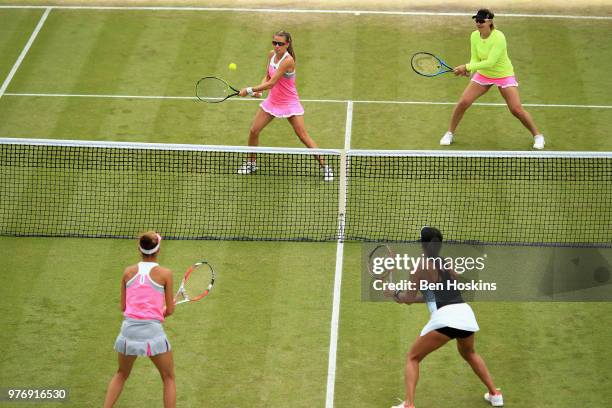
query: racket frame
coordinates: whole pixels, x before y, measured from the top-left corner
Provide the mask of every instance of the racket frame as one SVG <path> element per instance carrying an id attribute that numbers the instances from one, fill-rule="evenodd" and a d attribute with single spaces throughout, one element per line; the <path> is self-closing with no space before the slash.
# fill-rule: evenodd
<path id="1" fill-rule="evenodd" d="M 214 269 L 210 263 L 206 261 L 200 261 L 190 266 L 186 272 L 182 280 L 178 290 L 174 298 L 175 305 L 190 302 L 194 302 L 200 300 L 208 295 L 212 289 L 214 285 L 216 276 Z M 189 278 L 192 272 L 198 268 L 204 265 L 206 265 L 210 271 L 211 275 L 211 280 L 205 290 L 201 294 L 194 297 L 190 298 L 185 289 L 185 284 Z M 178 300 L 179 295 L 183 297 L 183 300 Z"/>
<path id="2" fill-rule="evenodd" d="M 387 278 L 392 276 L 393 271 L 389 270 L 381 274 L 377 274 L 373 272 L 373 264 L 372 266 L 373 257 L 380 248 L 384 248 L 386 251 L 386 257 L 395 257 L 395 254 L 388 244 L 378 244 L 374 249 L 370 251 L 368 258 L 368 271 L 370 275 L 373 279 L 379 279 L 383 280 Z"/>
<path id="3" fill-rule="evenodd" d="M 414 72 L 421 76 L 430 77 L 434 77 L 450 72 L 454 72 L 453 68 L 449 66 L 446 62 L 437 56 L 431 53 L 427 52 L 418 52 L 412 55 L 411 62 L 411 66 Z M 426 74 L 418 71 L 415 67 L 415 58 L 420 55 L 427 55 L 432 57 L 436 59 L 440 64 L 440 69 L 437 73 L 433 74 Z"/>
<path id="4" fill-rule="evenodd" d="M 208 103 L 220 103 L 232 97 L 239 95 L 240 91 L 229 84 L 228 82 L 221 78 L 214 76 L 205 76 L 200 79 L 196 82 L 195 91 L 196 96 L 198 100 Z M 218 100 L 212 100 L 205 97 L 200 97 L 198 90 L 200 83 L 207 79 L 215 79 L 224 83 L 233 93 L 227 95 L 224 99 Z"/>

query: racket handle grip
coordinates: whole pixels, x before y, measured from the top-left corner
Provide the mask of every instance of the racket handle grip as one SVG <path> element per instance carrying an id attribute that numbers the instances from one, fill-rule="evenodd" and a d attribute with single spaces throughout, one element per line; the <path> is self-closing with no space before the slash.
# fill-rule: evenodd
<path id="1" fill-rule="evenodd" d="M 249 96 L 253 96 L 254 94 L 253 88 L 251 87 L 247 87 L 246 89 L 247 93 Z"/>

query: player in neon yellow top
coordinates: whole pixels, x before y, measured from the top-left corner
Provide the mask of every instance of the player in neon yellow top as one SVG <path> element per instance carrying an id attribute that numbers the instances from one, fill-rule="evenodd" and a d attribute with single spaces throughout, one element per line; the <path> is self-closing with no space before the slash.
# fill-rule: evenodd
<path id="1" fill-rule="evenodd" d="M 493 21 L 494 14 L 489 9 L 481 9 L 472 17 L 475 21 L 477 28 L 471 35 L 471 58 L 469 63 L 454 68 L 455 75 L 469 76 L 473 74 L 471 80 L 453 111 L 449 128 L 440 141 L 440 145 L 450 145 L 454 137 L 454 133 L 466 110 L 471 106 L 473 102 L 488 91 L 495 84 L 504 98 L 509 109 L 533 135 L 534 139 L 533 149 L 543 149 L 545 142 L 543 134 L 537 128 L 530 114 L 522 108 L 518 88 L 518 83 L 514 75 L 514 69 L 507 53 L 506 39 L 503 33 L 495 28 Z"/>
<path id="2" fill-rule="evenodd" d="M 466 70 L 470 72 L 477 72 L 487 77 L 494 78 L 501 78 L 514 76 L 514 69 L 507 53 L 507 45 L 505 35 L 500 31 L 494 28 L 487 39 L 482 39 L 479 30 L 472 32 L 470 40 L 471 42 L 471 57 L 470 61 L 466 66 Z"/>

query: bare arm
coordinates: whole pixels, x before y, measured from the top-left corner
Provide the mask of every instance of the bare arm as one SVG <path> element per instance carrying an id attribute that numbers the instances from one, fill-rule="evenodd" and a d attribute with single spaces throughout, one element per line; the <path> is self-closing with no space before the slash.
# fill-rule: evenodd
<path id="1" fill-rule="evenodd" d="M 126 289 L 125 272 L 124 274 L 121 281 L 121 285 L 120 294 L 121 292 L 120 301 L 120 309 L 123 313 L 124 312 L 126 308 Z"/>
<path id="2" fill-rule="evenodd" d="M 175 309 L 172 271 L 168 269 L 164 269 L 163 274 L 164 272 L 164 278 L 165 302 L 166 308 L 165 306 L 164 316 L 167 317 L 173 314 Z"/>
<path id="3" fill-rule="evenodd" d="M 397 291 L 394 294 L 394 298 L 397 303 L 401 303 L 409 305 L 413 303 L 424 303 L 424 300 L 423 296 L 417 288 L 419 287 L 419 281 L 423 279 L 423 272 L 419 267 L 412 276 L 410 280 L 414 289 L 411 290 Z"/>
<path id="4" fill-rule="evenodd" d="M 287 57 L 280 65 L 279 67 L 271 78 L 267 74 L 264 78 L 261 84 L 251 88 L 251 92 L 256 94 L 261 92 L 272 88 L 285 73 L 294 69 L 295 65 L 293 58 Z M 245 88 L 240 91 L 240 96 L 244 96 L 248 95 L 248 88 Z"/>
<path id="5" fill-rule="evenodd" d="M 258 92 L 262 91 L 267 90 L 273 87 L 284 74 L 289 71 L 293 68 L 295 64 L 293 58 L 288 56 L 281 64 L 272 77 L 270 78 L 266 76 L 267 80 L 261 84 L 253 88 L 253 92 Z"/>
<path id="6" fill-rule="evenodd" d="M 261 85 L 270 79 L 268 71 L 268 66 L 270 62 L 272 57 L 275 53 L 273 50 L 269 52 L 266 62 L 264 71 L 265 73 L 260 83 Z"/>
<path id="7" fill-rule="evenodd" d="M 261 81 L 259 86 L 260 86 L 270 80 L 268 73 L 268 65 L 271 58 L 274 53 L 274 51 L 270 51 L 268 55 L 268 58 L 266 63 L 265 74 Z M 250 88 L 252 93 L 253 94 L 249 96 L 256 97 L 260 97 L 264 94 L 260 91 L 255 91 L 254 88 Z M 244 97 L 248 95 L 249 95 L 248 88 L 244 88 L 239 91 L 239 96 Z"/>
<path id="8" fill-rule="evenodd" d="M 120 308 L 123 313 L 126 309 L 126 285 L 129 280 L 133 277 L 135 273 L 133 265 L 125 269 L 121 280 L 120 297 Z"/>

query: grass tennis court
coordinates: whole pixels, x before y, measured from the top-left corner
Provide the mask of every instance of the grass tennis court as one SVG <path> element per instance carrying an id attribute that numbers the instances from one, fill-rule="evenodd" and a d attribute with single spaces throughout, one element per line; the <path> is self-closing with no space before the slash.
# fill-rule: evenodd
<path id="1" fill-rule="evenodd" d="M 450 77 L 431 79 L 419 78 L 410 70 L 409 57 L 414 51 L 433 50 L 454 65 L 468 61 L 470 16 L 222 12 L 216 11 L 56 9 L 52 10 L 0 100 L 0 137 L 11 137 L 138 142 L 244 145 L 257 104 L 251 100 L 238 100 L 212 106 L 193 101 L 195 80 L 213 73 L 240 87 L 256 84 L 263 74 L 271 34 L 282 27 L 293 34 L 298 61 L 298 88 L 306 110 L 306 126 L 321 148 L 344 148 L 348 101 L 353 101 L 351 147 L 361 149 L 435 149 L 467 80 Z M 181 308 L 164 324 L 174 350 L 179 407 L 325 407 L 336 258 L 336 243 L 197 241 L 165 241 L 160 260 L 180 277 L 189 264 L 203 257 L 213 262 L 219 275 L 214 292 L 202 303 Z M 136 244 L 133 240 L 0 237 L 2 341 L 5 347 L 0 373 L 0 386 L 69 387 L 71 407 L 101 407 L 107 383 L 116 368 L 116 353 L 111 349 L 122 319 L 118 308 L 120 272 L 137 258 Z M 612 398 L 609 386 L 612 370 L 608 347 L 612 338 L 611 303 L 552 303 L 490 302 L 473 304 L 482 331 L 476 345 L 505 394 L 507 407 L 605 407 Z M 612 151 L 609 129 L 612 125 L 612 49 L 601 42 L 612 35 L 611 21 L 498 16 L 495 23 L 508 37 L 509 53 L 518 75 L 522 100 L 547 138 L 546 150 L 575 151 Z M 344 253 L 334 400 L 334 407 L 388 407 L 404 396 L 402 377 L 405 352 L 428 318 L 426 307 L 361 302 L 360 294 L 360 243 L 346 243 Z M 484 407 L 483 388 L 450 344 L 424 361 L 417 393 L 418 407 Z M 451 150 L 531 150 L 530 136 L 502 105 L 477 105 L 468 110 Z M 6 79 L 46 9 L 0 8 L 0 81 Z M 146 359 L 139 359 L 117 407 L 159 406 L 162 388 L 156 371 Z M 262 146 L 302 147 L 286 122 L 278 119 L 261 134 Z M 480 103 L 504 103 L 500 95 L 493 89 Z M 232 61 L 239 67 L 234 73 L 226 67 Z"/>

